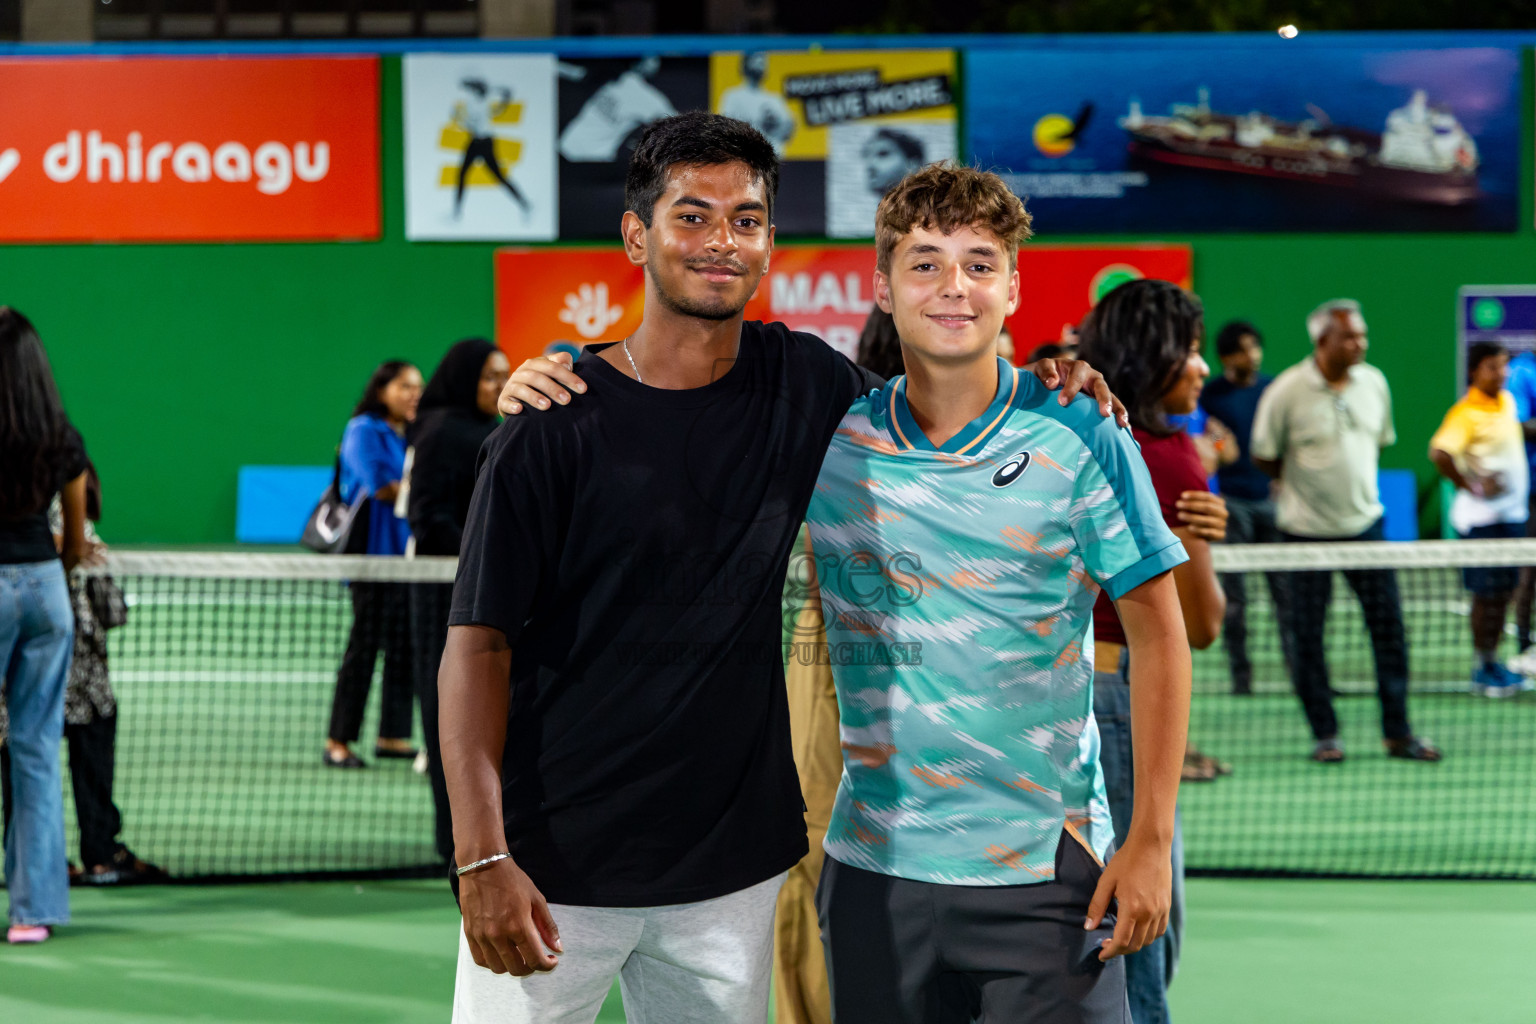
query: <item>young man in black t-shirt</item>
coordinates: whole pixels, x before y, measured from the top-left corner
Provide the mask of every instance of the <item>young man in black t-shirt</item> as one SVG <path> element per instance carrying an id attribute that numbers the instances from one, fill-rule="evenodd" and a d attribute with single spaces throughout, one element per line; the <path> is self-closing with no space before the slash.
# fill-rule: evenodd
<path id="1" fill-rule="evenodd" d="M 452 804 L 463 924 L 454 1021 L 591 1022 L 617 974 L 635 1019 L 749 1022 L 766 1015 L 774 900 L 782 874 L 806 852 L 802 807 L 790 750 L 778 608 L 787 561 L 833 430 L 856 396 L 881 384 L 815 338 L 775 324 L 742 323 L 742 310 L 768 266 L 778 165 L 770 143 L 744 123 L 701 112 L 656 121 L 644 134 L 630 166 L 622 231 L 627 254 L 647 270 L 644 320 L 625 343 L 588 348 L 574 374 L 555 366 L 564 384 L 587 395 L 568 410 L 511 418 L 487 440 L 466 532 L 440 680 L 444 765 Z M 1069 394 L 1089 378 L 1079 368 Z M 1055 367 L 1038 372 L 1054 385 Z"/>

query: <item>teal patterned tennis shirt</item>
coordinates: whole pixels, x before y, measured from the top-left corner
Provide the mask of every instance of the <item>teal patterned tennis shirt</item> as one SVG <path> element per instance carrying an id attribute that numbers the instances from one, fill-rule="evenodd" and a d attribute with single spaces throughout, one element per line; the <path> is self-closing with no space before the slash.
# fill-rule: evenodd
<path id="1" fill-rule="evenodd" d="M 1083 396 L 1065 406 L 1034 377 L 998 359 L 999 389 L 989 409 L 939 449 L 930 444 L 906 406 L 904 377 L 856 401 L 840 424 L 823 464 L 808 515 L 841 721 L 844 769 L 825 843 L 828 854 L 847 865 L 909 879 L 961 885 L 1021 884 L 1053 879 L 1055 850 L 1065 827 L 1102 859 L 1113 837 L 1092 713 L 1092 608 L 1101 587 L 1115 599 L 1188 558 L 1165 522 L 1135 440 Z"/>

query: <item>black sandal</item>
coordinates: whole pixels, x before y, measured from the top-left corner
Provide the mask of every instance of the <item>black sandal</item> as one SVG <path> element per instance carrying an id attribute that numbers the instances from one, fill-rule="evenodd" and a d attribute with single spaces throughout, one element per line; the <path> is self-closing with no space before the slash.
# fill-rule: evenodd
<path id="1" fill-rule="evenodd" d="M 367 764 L 350 751 L 344 756 L 338 756 L 327 750 L 322 753 L 323 762 L 326 766 L 336 768 L 365 768 Z"/>

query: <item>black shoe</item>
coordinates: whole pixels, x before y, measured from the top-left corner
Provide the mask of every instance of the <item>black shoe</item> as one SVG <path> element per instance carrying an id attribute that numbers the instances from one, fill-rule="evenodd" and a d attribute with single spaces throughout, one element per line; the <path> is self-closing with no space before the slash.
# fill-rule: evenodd
<path id="1" fill-rule="evenodd" d="M 349 752 L 344 756 L 335 756 L 328 750 L 322 753 L 323 762 L 326 766 L 336 768 L 365 768 L 367 764 L 355 755 Z"/>
<path id="2" fill-rule="evenodd" d="M 396 749 L 376 745 L 374 749 L 374 756 L 379 759 L 390 759 L 413 760 L 417 757 L 419 751 L 415 748 Z"/>
<path id="3" fill-rule="evenodd" d="M 1442 752 L 1432 744 L 1420 738 L 1411 736 L 1404 738 L 1383 740 L 1389 757 L 1428 762 L 1439 762 L 1443 756 Z"/>
<path id="4" fill-rule="evenodd" d="M 128 885 L 165 883 L 170 880 L 170 874 L 157 865 L 143 860 L 125 846 L 120 846 L 113 859 L 113 863 L 119 875 L 119 884 Z"/>

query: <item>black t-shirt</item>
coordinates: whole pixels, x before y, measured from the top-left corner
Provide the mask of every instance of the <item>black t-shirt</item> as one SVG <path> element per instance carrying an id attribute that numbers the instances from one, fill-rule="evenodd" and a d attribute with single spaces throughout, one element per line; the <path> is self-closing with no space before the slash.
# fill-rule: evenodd
<path id="1" fill-rule="evenodd" d="M 0 515 L 0 564 L 22 564 L 49 561 L 60 557 L 49 522 L 47 501 L 40 510 L 26 515 L 7 518 Z M 87 469 L 87 458 L 83 441 L 73 425 L 67 425 L 62 453 L 53 465 L 54 477 L 50 484 L 50 498 Z"/>
<path id="2" fill-rule="evenodd" d="M 450 622 L 499 628 L 512 641 L 512 699 L 501 777 L 508 849 L 550 902 L 599 906 L 652 906 L 711 899 L 756 884 L 793 865 L 807 850 L 783 681 L 780 602 L 787 562 L 831 435 L 854 398 L 880 383 L 814 337 L 750 321 L 743 326 L 738 359 L 721 378 L 702 388 L 673 391 L 642 385 L 589 352 L 576 364 L 589 389 L 567 407 L 510 418 L 486 441 L 465 534 Z"/>

